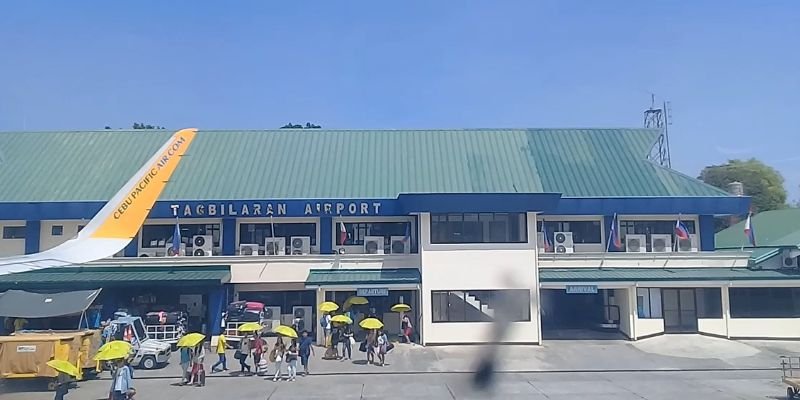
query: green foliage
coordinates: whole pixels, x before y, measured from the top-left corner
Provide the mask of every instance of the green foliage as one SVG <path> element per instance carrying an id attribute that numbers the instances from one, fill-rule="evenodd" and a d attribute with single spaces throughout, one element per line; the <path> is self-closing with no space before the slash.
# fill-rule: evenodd
<path id="1" fill-rule="evenodd" d="M 148 124 L 140 123 L 134 123 L 132 127 L 132 128 L 136 130 L 141 129 L 166 129 L 162 126 L 157 126 Z"/>
<path id="2" fill-rule="evenodd" d="M 305 126 L 298 124 L 294 124 L 290 123 L 280 127 L 280 129 L 317 129 L 321 128 L 321 126 L 310 123 L 307 122 Z"/>
<path id="3" fill-rule="evenodd" d="M 730 183 L 740 181 L 743 185 L 745 195 L 752 196 L 752 209 L 756 212 L 779 209 L 787 207 L 787 192 L 784 186 L 784 179 L 777 170 L 755 159 L 744 160 L 731 160 L 724 164 L 707 166 L 701 172 L 698 178 L 706 183 L 727 191 Z"/>

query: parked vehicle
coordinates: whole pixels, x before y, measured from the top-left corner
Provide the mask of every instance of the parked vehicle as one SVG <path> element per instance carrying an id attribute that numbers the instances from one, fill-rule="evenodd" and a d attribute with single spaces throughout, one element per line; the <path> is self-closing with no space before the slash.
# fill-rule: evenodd
<path id="1" fill-rule="evenodd" d="M 172 348 L 171 344 L 150 337 L 141 318 L 134 316 L 121 316 L 110 322 L 114 328 L 114 335 L 116 340 L 124 340 L 130 342 L 133 346 L 136 352 L 131 362 L 131 366 L 136 368 L 153 369 L 160 367 L 167 363 L 171 354 Z"/>

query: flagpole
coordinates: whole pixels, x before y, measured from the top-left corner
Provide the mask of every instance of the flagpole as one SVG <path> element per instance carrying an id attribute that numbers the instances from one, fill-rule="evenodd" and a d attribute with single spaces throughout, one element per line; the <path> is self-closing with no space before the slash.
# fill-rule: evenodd
<path id="1" fill-rule="evenodd" d="M 609 251 L 612 240 L 613 240 L 614 224 L 616 224 L 617 217 L 617 213 L 614 213 L 611 224 L 611 229 L 610 227 L 609 233 L 606 239 L 607 245 L 602 257 L 601 258 L 601 262 L 599 268 L 599 269 L 603 269 L 604 262 L 606 255 Z"/>

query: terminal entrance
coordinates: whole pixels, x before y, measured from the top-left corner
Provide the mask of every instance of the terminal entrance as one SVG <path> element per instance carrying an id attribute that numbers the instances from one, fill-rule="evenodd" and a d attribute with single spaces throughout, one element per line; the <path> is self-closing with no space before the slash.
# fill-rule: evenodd
<path id="1" fill-rule="evenodd" d="M 542 331 L 543 339 L 624 339 L 624 335 L 620 334 L 620 311 L 614 289 L 598 289 L 594 286 L 586 285 L 568 286 L 564 289 L 541 289 Z"/>

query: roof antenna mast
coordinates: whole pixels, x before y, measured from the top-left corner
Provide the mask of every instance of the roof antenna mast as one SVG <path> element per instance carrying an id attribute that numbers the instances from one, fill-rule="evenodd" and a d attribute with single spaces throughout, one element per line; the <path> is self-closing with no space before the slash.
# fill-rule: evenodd
<path id="1" fill-rule="evenodd" d="M 671 168 L 668 131 L 668 126 L 672 124 L 669 120 L 669 102 L 663 102 L 663 108 L 656 108 L 655 103 L 655 95 L 651 93 L 651 104 L 650 108 L 644 111 L 644 128 L 651 128 L 660 129 L 661 132 L 656 142 L 648 155 L 648 159 L 655 162 L 664 167 Z"/>

